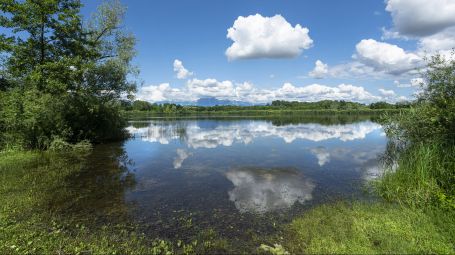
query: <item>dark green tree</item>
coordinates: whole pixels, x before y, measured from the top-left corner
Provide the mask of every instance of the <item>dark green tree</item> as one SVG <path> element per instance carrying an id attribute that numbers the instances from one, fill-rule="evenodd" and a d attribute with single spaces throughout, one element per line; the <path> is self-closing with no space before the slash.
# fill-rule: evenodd
<path id="1" fill-rule="evenodd" d="M 80 14 L 81 4 L 79 0 L 0 0 L 0 25 L 9 32 L 1 35 L 2 41 L 0 45 L 2 60 L 0 76 L 1 80 L 1 90 L 0 115 L 2 132 L 0 144 L 19 144 L 20 146 L 46 148 L 54 138 L 58 138 L 73 142 L 88 139 L 96 142 L 123 136 L 123 122 L 119 113 L 119 98 L 131 95 L 135 90 L 136 84 L 128 78 L 137 74 L 137 70 L 131 63 L 135 53 L 134 49 L 135 41 L 134 36 L 124 31 L 121 26 L 125 8 L 116 0 L 104 2 L 87 23 Z"/>
<path id="2" fill-rule="evenodd" d="M 139 100 L 135 100 L 132 104 L 132 109 L 138 111 L 148 111 L 152 109 L 152 104 L 148 102 Z"/>

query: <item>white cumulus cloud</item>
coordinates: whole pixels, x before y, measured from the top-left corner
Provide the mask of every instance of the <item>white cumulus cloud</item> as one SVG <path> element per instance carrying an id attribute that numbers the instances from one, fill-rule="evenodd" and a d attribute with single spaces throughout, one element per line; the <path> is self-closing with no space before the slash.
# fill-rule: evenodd
<path id="1" fill-rule="evenodd" d="M 393 20 L 394 26 L 393 30 L 404 36 L 419 37 L 432 35 L 442 31 L 445 29 L 455 25 L 455 1 L 451 0 L 387 0 L 386 11 L 390 12 Z"/>
<path id="2" fill-rule="evenodd" d="M 413 78 L 409 80 L 409 83 L 401 83 L 400 81 L 396 80 L 394 82 L 395 85 L 400 88 L 418 87 L 420 87 L 424 85 L 425 84 L 425 80 L 422 78 Z"/>
<path id="3" fill-rule="evenodd" d="M 431 51 L 449 50 L 455 47 L 455 27 L 452 27 L 441 32 L 430 36 L 425 37 L 420 39 L 419 45 L 422 50 Z"/>
<path id="4" fill-rule="evenodd" d="M 446 57 L 451 57 L 450 52 L 455 46 L 455 1 L 451 0 L 387 0 L 386 11 L 390 12 L 393 20 L 393 27 L 390 29 L 383 29 L 385 39 L 394 38 L 414 39 L 418 41 L 418 48 L 416 52 L 421 56 L 428 55 L 432 55 L 438 53 Z"/>
<path id="5" fill-rule="evenodd" d="M 304 86 L 296 86 L 290 83 L 284 83 L 282 86 L 275 89 L 263 89 L 257 88 L 252 84 L 247 82 L 234 84 L 232 81 L 219 81 L 215 79 L 207 79 L 203 80 L 195 79 L 190 79 L 184 88 L 173 88 L 167 83 L 156 85 L 146 86 L 140 89 L 136 96 L 138 99 L 153 102 L 193 102 L 204 97 L 212 97 L 223 100 L 240 101 L 254 103 L 269 103 L 275 100 L 302 101 L 341 100 L 368 103 L 375 101 L 381 100 L 381 97 L 374 95 L 361 86 L 357 86 L 350 84 L 340 84 L 337 86 L 330 86 L 318 84 L 312 84 Z"/>
<path id="6" fill-rule="evenodd" d="M 317 79 L 321 79 L 325 77 L 328 73 L 328 65 L 323 63 L 322 61 L 318 60 L 315 62 L 315 66 L 314 68 L 310 73 L 309 71 L 309 76 Z"/>
<path id="7" fill-rule="evenodd" d="M 175 59 L 173 65 L 173 69 L 176 74 L 177 78 L 180 79 L 185 79 L 193 75 L 193 73 L 189 71 L 183 66 L 183 62 L 177 59 Z"/>
<path id="8" fill-rule="evenodd" d="M 280 15 L 276 15 L 272 17 L 264 17 L 259 14 L 244 17 L 240 15 L 235 21 L 232 27 L 228 28 L 227 38 L 231 39 L 233 43 L 226 51 L 226 55 L 229 60 L 242 59 L 265 58 L 289 58 L 298 56 L 303 50 L 312 47 L 313 41 L 309 35 L 309 29 L 298 24 L 293 26 Z"/>
<path id="9" fill-rule="evenodd" d="M 395 45 L 383 42 L 379 42 L 373 39 L 363 39 L 356 46 L 356 58 L 365 65 L 373 67 L 377 71 L 383 71 L 389 74 L 399 75 L 417 68 L 421 65 L 423 59 L 416 54 L 409 52 L 407 52 L 403 49 Z"/>
<path id="10" fill-rule="evenodd" d="M 185 92 L 184 90 L 176 88 L 172 88 L 169 83 L 161 83 L 163 84 L 146 86 L 142 87 L 136 95 L 136 99 L 152 102 L 173 101 L 177 101 L 181 102 L 186 101 L 191 101 L 198 100 L 194 96 Z"/>
<path id="11" fill-rule="evenodd" d="M 342 100 L 362 102 L 368 102 L 377 100 L 381 99 L 378 97 L 373 95 L 360 86 L 356 86 L 349 84 L 341 84 L 335 87 L 325 86 L 327 85 L 313 84 L 302 87 L 297 87 L 289 83 L 285 83 L 282 87 L 273 92 L 274 98 L 284 100 L 308 101 L 331 100 Z"/>
<path id="12" fill-rule="evenodd" d="M 191 79 L 187 83 L 188 92 L 198 97 L 208 97 L 227 98 L 232 97 L 235 93 L 234 86 L 231 81 L 219 81 L 215 79 L 207 79 L 203 80 L 195 79 Z"/>
<path id="13" fill-rule="evenodd" d="M 356 50 L 352 61 L 330 67 L 327 72 L 327 76 L 338 78 L 362 78 L 385 79 L 409 78 L 418 75 L 419 71 L 425 66 L 423 55 L 424 57 L 426 53 L 421 50 L 410 52 L 396 45 L 384 42 L 377 41 L 373 39 L 364 39 L 355 45 Z"/>
<path id="14" fill-rule="evenodd" d="M 388 98 L 395 97 L 396 95 L 396 94 L 393 90 L 379 89 L 380 94 L 385 97 Z"/>

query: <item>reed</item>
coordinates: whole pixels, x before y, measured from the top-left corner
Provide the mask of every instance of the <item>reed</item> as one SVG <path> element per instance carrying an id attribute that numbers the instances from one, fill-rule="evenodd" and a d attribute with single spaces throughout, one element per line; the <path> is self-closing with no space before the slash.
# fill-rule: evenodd
<path id="1" fill-rule="evenodd" d="M 398 167 L 394 170 L 390 170 L 386 171 L 383 177 L 375 184 L 378 192 L 381 196 L 390 201 L 396 201 L 400 203 L 415 207 L 440 206 L 455 209 L 455 147 L 439 142 L 425 143 L 413 144 L 400 155 L 398 159 Z"/>

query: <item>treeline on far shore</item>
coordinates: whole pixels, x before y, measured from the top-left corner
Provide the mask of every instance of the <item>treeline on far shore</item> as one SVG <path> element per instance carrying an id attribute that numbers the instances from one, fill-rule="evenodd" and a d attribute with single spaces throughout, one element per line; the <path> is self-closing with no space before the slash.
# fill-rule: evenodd
<path id="1" fill-rule="evenodd" d="M 388 112 L 398 112 L 404 109 L 409 109 L 413 103 L 409 102 L 401 102 L 393 104 L 385 102 L 377 102 L 369 104 L 365 104 L 354 102 L 330 100 L 326 100 L 315 102 L 308 102 L 286 101 L 278 100 L 266 105 L 240 106 L 236 105 L 194 106 L 196 105 L 183 105 L 172 103 L 151 103 L 146 101 L 136 100 L 134 101 L 122 101 L 122 108 L 129 115 L 133 115 L 137 114 L 141 115 L 148 114 L 154 115 L 183 114 L 193 114 L 197 115 L 199 114 L 236 115 L 265 115 L 280 114 L 309 113 L 320 114 L 324 113 L 329 114 L 335 113 L 358 114 L 364 114 Z"/>

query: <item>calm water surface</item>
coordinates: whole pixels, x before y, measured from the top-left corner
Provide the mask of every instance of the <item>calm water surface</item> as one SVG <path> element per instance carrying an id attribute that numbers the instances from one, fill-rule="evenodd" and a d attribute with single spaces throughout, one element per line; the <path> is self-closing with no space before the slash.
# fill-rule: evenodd
<path id="1" fill-rule="evenodd" d="M 95 149 L 93 168 L 103 168 L 99 157 L 112 155 L 112 151 L 121 151 L 121 160 L 131 184 L 124 191 L 120 200 L 127 205 L 128 215 L 143 226 L 152 235 L 164 238 L 185 240 L 205 229 L 212 229 L 224 237 L 241 241 L 250 239 L 255 235 L 272 234 L 281 223 L 289 222 L 295 215 L 303 213 L 312 206 L 342 199 L 370 199 L 364 190 L 366 182 L 378 176 L 380 167 L 379 157 L 385 151 L 387 139 L 380 125 L 370 120 L 344 123 L 309 121 L 296 121 L 288 122 L 269 120 L 247 119 L 236 120 L 232 119 L 154 119 L 141 121 L 131 121 L 128 130 L 134 137 L 120 145 L 102 145 Z"/>

